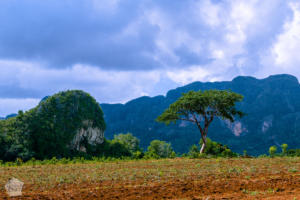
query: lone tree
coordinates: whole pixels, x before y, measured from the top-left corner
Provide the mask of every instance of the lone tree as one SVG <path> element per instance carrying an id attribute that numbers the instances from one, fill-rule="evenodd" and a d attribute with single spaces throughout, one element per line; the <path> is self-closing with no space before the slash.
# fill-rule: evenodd
<path id="1" fill-rule="evenodd" d="M 167 125 L 172 122 L 176 123 L 177 120 L 182 120 L 191 122 L 196 124 L 200 132 L 203 143 L 199 153 L 203 153 L 206 146 L 208 129 L 209 126 L 215 117 L 218 117 L 222 119 L 227 119 L 234 123 L 235 116 L 243 117 L 244 113 L 240 111 L 235 108 L 235 103 L 243 101 L 243 96 L 239 94 L 230 91 L 220 90 L 207 90 L 205 91 L 190 91 L 186 93 L 183 93 L 181 97 L 175 102 L 168 107 L 156 120 L 159 122 L 163 122 Z"/>

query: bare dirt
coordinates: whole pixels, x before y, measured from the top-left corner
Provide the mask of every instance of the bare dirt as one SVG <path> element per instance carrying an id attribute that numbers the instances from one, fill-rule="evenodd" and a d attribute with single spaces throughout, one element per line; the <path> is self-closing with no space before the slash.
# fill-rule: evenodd
<path id="1" fill-rule="evenodd" d="M 293 200 L 300 199 L 300 159 L 287 159 L 281 158 L 279 159 L 205 159 L 196 160 L 184 159 L 149 161 L 123 162 L 115 163 L 99 163 L 75 165 L 61 165 L 42 166 L 36 170 L 29 167 L 23 167 L 23 172 L 28 172 L 27 176 L 20 171 L 19 178 L 28 179 L 29 183 L 24 187 L 23 196 L 15 198 L 11 198 L 7 197 L 4 190 L 0 190 L 0 199 L 123 199 L 141 199 L 145 200 L 150 199 L 203 199 L 207 200 L 218 199 L 289 199 Z M 41 175 L 45 176 L 47 174 L 53 178 L 48 178 L 41 180 L 36 179 Z M 7 170 L 14 173 L 18 172 L 21 167 Z M 58 181 L 57 177 L 63 177 L 64 181 Z M 39 174 L 31 177 L 30 183 L 30 173 Z"/>

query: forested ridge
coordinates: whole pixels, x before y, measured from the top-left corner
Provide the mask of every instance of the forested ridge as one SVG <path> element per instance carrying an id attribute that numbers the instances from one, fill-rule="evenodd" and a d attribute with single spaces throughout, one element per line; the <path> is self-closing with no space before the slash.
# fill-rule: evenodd
<path id="1" fill-rule="evenodd" d="M 10 115 L 0 120 L 0 160 L 14 160 L 19 157 L 26 160 L 33 158 L 42 159 L 55 157 L 92 156 L 135 156 L 140 157 L 153 140 L 159 140 L 168 142 L 176 153 L 187 153 L 193 144 L 198 144 L 200 139 L 199 131 L 192 123 L 179 121 L 175 124 L 165 125 L 154 121 L 171 103 L 175 102 L 183 92 L 214 89 L 221 90 L 231 90 L 244 96 L 243 101 L 237 104 L 237 108 L 243 111 L 246 115 L 233 123 L 218 119 L 214 120 L 208 131 L 208 137 L 217 142 L 228 146 L 234 152 L 242 154 L 245 150 L 251 155 L 258 155 L 267 153 L 270 146 L 276 145 L 279 149 L 281 144 L 286 143 L 290 149 L 300 148 L 300 87 L 297 78 L 290 75 L 276 75 L 263 79 L 258 79 L 251 77 L 237 77 L 231 81 L 219 82 L 196 82 L 169 91 L 166 96 L 142 97 L 135 99 L 124 104 L 100 104 L 87 93 L 77 90 L 61 92 L 52 96 L 48 96 L 42 99 L 38 106 L 28 111 Z M 132 151 L 114 135 L 131 132 L 139 141 L 137 146 L 143 148 Z M 105 130 L 105 139 L 96 145 L 87 139 L 94 137 L 83 130 L 89 130 L 93 134 L 94 128 L 102 135 Z M 71 145 L 77 133 L 83 134 L 78 136 L 77 148 Z M 130 141 L 138 141 L 130 136 L 122 137 Z"/>
<path id="2" fill-rule="evenodd" d="M 276 75 L 263 79 L 257 79 L 253 77 L 246 77 L 240 76 L 235 78 L 231 81 L 217 82 L 196 82 L 171 90 L 164 96 L 146 97 L 146 96 L 135 99 L 124 104 L 101 104 L 107 126 L 105 134 L 107 138 L 112 138 L 114 134 L 121 132 L 130 132 L 140 139 L 142 148 L 146 148 L 152 140 L 157 139 L 163 140 L 171 143 L 175 151 L 183 153 L 188 151 L 190 146 L 199 142 L 200 134 L 195 126 L 187 122 L 181 122 L 167 126 L 154 121 L 168 106 L 179 98 L 183 92 L 187 92 L 191 90 L 207 90 L 211 89 L 228 90 L 242 94 L 245 98 L 237 107 L 247 115 L 234 123 L 224 122 L 220 120 L 215 120 L 209 130 L 209 137 L 213 140 L 229 146 L 233 151 L 241 153 L 245 150 L 252 155 L 257 155 L 267 153 L 270 146 L 275 145 L 279 147 L 282 143 L 287 143 L 290 148 L 299 148 L 300 144 L 300 86 L 296 77 L 284 74 L 282 75 Z"/>

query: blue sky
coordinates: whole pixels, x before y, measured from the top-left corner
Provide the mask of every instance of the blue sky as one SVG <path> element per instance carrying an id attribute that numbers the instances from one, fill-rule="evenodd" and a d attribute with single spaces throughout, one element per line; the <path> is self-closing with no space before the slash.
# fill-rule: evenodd
<path id="1" fill-rule="evenodd" d="M 263 78 L 273 74 L 288 73 L 300 78 L 300 2 L 293 0 L 171 0 L 75 0 L 0 0 L 0 116 L 34 107 L 44 96 L 68 89 L 81 89 L 87 91 L 101 103 L 125 102 L 138 96 L 164 94 L 170 89 L 195 81 L 216 81 L 229 80 L 239 75 L 247 75 Z"/>

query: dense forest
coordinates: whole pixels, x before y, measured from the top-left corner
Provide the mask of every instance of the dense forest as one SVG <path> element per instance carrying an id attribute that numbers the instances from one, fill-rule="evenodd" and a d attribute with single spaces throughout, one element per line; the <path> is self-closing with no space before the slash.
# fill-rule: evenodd
<path id="1" fill-rule="evenodd" d="M 20 111 L 17 116 L 10 116 L 5 120 L 0 120 L 0 160 L 14 160 L 17 158 L 21 158 L 25 160 L 32 158 L 41 159 L 56 157 L 66 157 L 90 151 L 95 151 L 91 147 L 104 142 L 104 136 L 105 124 L 102 110 L 96 100 L 88 94 L 84 92 L 75 90 L 71 91 L 61 92 L 50 97 L 45 98 L 40 102 L 38 106 L 24 113 Z"/>
<path id="2" fill-rule="evenodd" d="M 241 153 L 245 150 L 252 155 L 266 154 L 270 146 L 274 145 L 280 147 L 281 144 L 286 143 L 292 148 L 299 148 L 300 144 L 300 86 L 297 78 L 290 75 L 276 75 L 263 79 L 258 79 L 251 77 L 237 77 L 231 81 L 219 82 L 195 82 L 185 86 L 169 91 L 165 96 L 143 97 L 132 100 L 125 104 L 101 104 L 107 126 L 105 134 L 107 138 L 113 138 L 114 134 L 122 132 L 130 132 L 140 139 L 142 148 L 146 149 L 152 140 L 157 139 L 166 141 L 171 143 L 176 152 L 184 153 L 189 151 L 190 146 L 199 142 L 200 134 L 198 130 L 194 125 L 187 122 L 183 122 L 167 126 L 154 121 L 168 106 L 179 98 L 183 92 L 212 89 L 229 90 L 242 94 L 245 100 L 237 105 L 247 115 L 240 120 L 233 123 L 225 122 L 221 120 L 215 120 L 209 130 L 208 136 L 213 140 L 227 145 L 235 152 Z"/>
<path id="3" fill-rule="evenodd" d="M 143 158 L 147 159 L 152 158 L 173 158 L 177 156 L 170 143 L 164 141 L 156 140 L 151 141 L 146 151 L 140 148 L 140 140 L 130 133 L 122 134 L 124 133 L 115 134 L 113 140 L 108 140 L 104 138 L 104 133 L 106 126 L 101 108 L 94 98 L 87 93 L 78 90 L 59 92 L 52 96 L 48 96 L 42 99 L 38 106 L 26 112 L 19 111 L 19 114 L 12 114 L 0 120 L 0 161 L 13 161 L 17 164 L 24 161 L 32 162 L 37 159 L 40 160 L 52 160 L 48 162 L 53 162 L 57 159 L 78 158 L 94 159 L 95 157 L 110 158 L 125 158 L 138 159 Z M 204 153 L 216 156 L 228 156 L 232 157 L 237 155 L 224 145 L 208 140 L 208 147 Z M 192 145 L 189 154 L 184 155 L 194 158 L 200 157 L 199 144 Z"/>
<path id="4" fill-rule="evenodd" d="M 234 152 L 241 154 L 259 155 L 268 153 L 270 145 L 280 149 L 282 144 L 286 143 L 290 149 L 300 148 L 300 87 L 297 79 L 289 75 L 277 75 L 261 80 L 250 77 L 237 77 L 233 81 L 208 83 L 197 82 L 169 91 L 166 96 L 146 97 L 135 99 L 125 104 L 99 104 L 90 94 L 77 90 L 67 91 L 43 98 L 36 107 L 28 111 L 9 115 L 0 120 L 0 160 L 10 161 L 19 158 L 25 160 L 34 159 L 45 159 L 82 156 L 87 157 L 95 156 L 116 157 L 128 156 L 135 158 L 147 158 L 173 157 L 177 154 L 187 153 L 193 157 L 198 157 L 200 134 L 195 125 L 188 122 L 179 121 L 175 124 L 166 125 L 154 121 L 168 106 L 179 98 L 183 92 L 214 89 L 234 91 L 243 95 L 245 99 L 236 105 L 247 115 L 232 123 L 226 120 L 216 119 L 209 128 L 208 137 L 212 139 L 210 146 L 205 153 L 228 156 L 237 156 Z"/>

